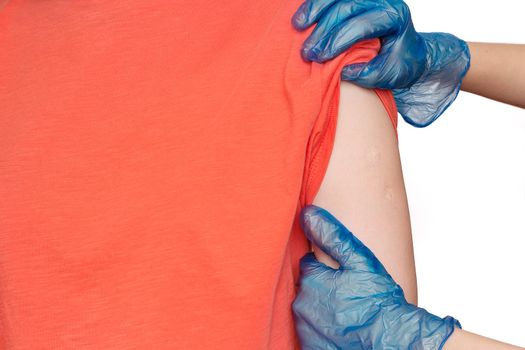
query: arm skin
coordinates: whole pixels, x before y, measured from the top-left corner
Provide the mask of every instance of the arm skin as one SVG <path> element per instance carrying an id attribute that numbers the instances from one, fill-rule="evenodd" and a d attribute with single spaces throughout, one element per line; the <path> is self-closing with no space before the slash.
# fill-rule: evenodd
<path id="1" fill-rule="evenodd" d="M 442 350 L 522 350 L 525 348 L 518 347 L 513 345 L 507 344 L 494 340 L 477 335 L 457 328 L 444 345 Z"/>
<path id="2" fill-rule="evenodd" d="M 496 44 L 469 42 L 468 44 L 471 55 L 471 66 L 464 79 L 461 88 L 462 90 L 525 109 L 525 45 L 509 44 Z"/>
<path id="3" fill-rule="evenodd" d="M 340 100 L 335 141 L 328 168 L 318 193 L 312 203 L 325 208 L 347 225 L 351 224 L 350 228 L 368 246 L 373 250 L 394 278 L 402 287 L 409 302 L 417 305 L 417 285 L 409 213 L 396 135 L 391 121 L 381 102 L 374 92 L 342 80 L 340 88 Z M 326 265 L 337 268 L 338 264 L 316 247 L 314 247 L 315 256 Z"/>

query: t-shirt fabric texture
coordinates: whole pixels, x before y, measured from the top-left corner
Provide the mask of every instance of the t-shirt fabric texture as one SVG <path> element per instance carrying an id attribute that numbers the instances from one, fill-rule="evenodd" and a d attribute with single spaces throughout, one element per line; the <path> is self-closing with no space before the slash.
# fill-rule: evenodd
<path id="1" fill-rule="evenodd" d="M 310 249 L 296 218 L 301 208 L 313 200 L 326 170 L 334 138 L 339 97 L 340 71 L 345 64 L 368 61 L 376 55 L 381 45 L 377 39 L 360 42 L 340 56 L 324 64 L 302 61 L 300 47 L 314 27 L 300 33 L 291 27 L 291 18 L 301 0 L 160 1 L 121 1 L 11 0 L 0 12 L 0 349 L 34 349 L 299 349 L 291 309 L 299 273 L 298 260 Z M 396 128 L 397 111 L 390 91 L 376 90 Z"/>

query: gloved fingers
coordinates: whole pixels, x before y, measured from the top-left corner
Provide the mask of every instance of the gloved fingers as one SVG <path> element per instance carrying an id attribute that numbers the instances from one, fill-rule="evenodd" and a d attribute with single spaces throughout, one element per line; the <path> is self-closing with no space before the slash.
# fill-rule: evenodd
<path id="1" fill-rule="evenodd" d="M 366 62 L 360 62 L 362 63 L 357 63 L 351 64 L 344 66 L 341 72 L 341 79 L 343 80 L 350 81 L 354 81 L 358 79 L 360 73 L 368 63 Z"/>
<path id="2" fill-rule="evenodd" d="M 303 44 L 302 49 L 302 54 L 304 59 L 307 60 L 309 50 L 324 37 L 333 33 L 333 29 L 344 22 L 348 21 L 351 18 L 368 10 L 374 7 L 367 2 L 351 0 L 353 1 L 340 1 L 324 11 L 321 18 L 315 18 L 318 24 Z"/>
<path id="3" fill-rule="evenodd" d="M 334 259 L 341 265 L 340 269 L 347 269 L 373 272 L 380 271 L 385 271 L 384 267 L 370 250 L 358 239 L 340 222 L 327 211 L 314 205 L 308 205 L 301 211 L 300 222 L 306 237 L 327 254 Z"/>
<path id="4" fill-rule="evenodd" d="M 399 84 L 399 82 L 406 79 L 404 72 L 395 71 L 393 75 L 391 64 L 388 61 L 388 52 L 380 54 L 367 63 L 361 63 L 348 65 L 342 68 L 341 76 L 342 80 L 352 81 L 361 86 L 367 88 L 374 88 L 391 89 Z"/>
<path id="5" fill-rule="evenodd" d="M 318 20 L 321 16 L 328 8 L 339 0 L 306 0 L 297 10 L 292 17 L 292 25 L 298 30 L 303 30 L 309 27 Z"/>
<path id="6" fill-rule="evenodd" d="M 381 9 L 374 9 L 361 14 L 344 21 L 329 29 L 323 29 L 323 22 L 329 20 L 324 16 L 314 31 L 305 41 L 302 51 L 302 55 L 304 59 L 322 63 L 337 56 L 359 41 L 367 39 L 383 37 L 393 33 L 397 31 L 400 24 L 399 17 L 393 16 Z M 317 40 L 317 28 L 322 34 Z"/>
<path id="7" fill-rule="evenodd" d="M 376 1 L 358 0 L 306 0 L 292 16 L 292 23 L 296 29 L 303 30 L 309 27 L 314 23 L 318 21 L 320 17 L 329 11 L 338 15 L 336 18 L 343 19 L 355 16 L 368 10 L 381 7 L 387 10 L 382 4 L 378 4 Z"/>

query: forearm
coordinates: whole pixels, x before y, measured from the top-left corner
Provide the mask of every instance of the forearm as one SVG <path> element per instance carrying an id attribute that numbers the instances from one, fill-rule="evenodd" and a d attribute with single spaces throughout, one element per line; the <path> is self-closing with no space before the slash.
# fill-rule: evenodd
<path id="1" fill-rule="evenodd" d="M 469 92 L 502 102 L 520 107 L 525 109 L 525 45 L 509 44 L 498 44 L 470 42 L 468 43 L 471 56 L 471 66 L 464 79 L 461 89 L 465 91 Z"/>
<path id="2" fill-rule="evenodd" d="M 456 329 L 445 344 L 442 350 L 523 350 L 524 348 L 519 347 L 504 343 L 494 340 L 477 335 L 460 329 Z"/>

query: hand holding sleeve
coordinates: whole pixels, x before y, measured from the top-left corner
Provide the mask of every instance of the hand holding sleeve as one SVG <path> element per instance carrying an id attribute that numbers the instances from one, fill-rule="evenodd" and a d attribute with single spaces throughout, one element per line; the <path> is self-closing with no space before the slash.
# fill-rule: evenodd
<path id="1" fill-rule="evenodd" d="M 309 253 L 301 259 L 301 274 L 298 294 L 293 304 L 293 309 L 297 332 L 303 349 L 337 349 L 440 350 L 456 327 L 461 328 L 460 322 L 449 316 L 441 318 L 407 302 L 400 286 L 395 282 L 375 255 L 344 226 L 334 217 L 324 209 L 311 205 L 303 209 L 300 220 L 307 237 L 340 264 L 340 268 L 335 270 L 317 261 L 313 253 Z"/>
<path id="2" fill-rule="evenodd" d="M 381 38 L 382 47 L 378 55 L 368 63 L 349 65 L 343 68 L 342 79 L 350 81 L 367 88 L 392 89 L 400 113 L 405 121 L 416 127 L 425 127 L 437 119 L 455 99 L 459 92 L 462 81 L 470 66 L 470 53 L 467 43 L 451 34 L 441 33 L 419 33 L 415 30 L 408 5 L 400 0 L 306 0 L 292 17 L 292 25 L 299 30 L 303 30 L 317 22 L 316 27 L 303 44 L 302 55 L 303 59 L 322 63 L 339 55 L 361 39 Z"/>

